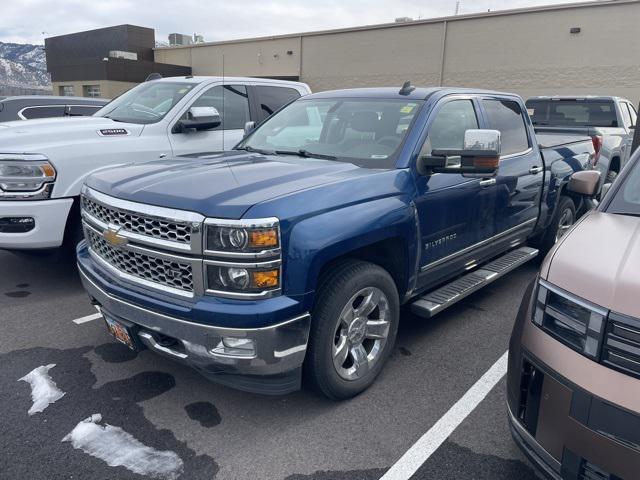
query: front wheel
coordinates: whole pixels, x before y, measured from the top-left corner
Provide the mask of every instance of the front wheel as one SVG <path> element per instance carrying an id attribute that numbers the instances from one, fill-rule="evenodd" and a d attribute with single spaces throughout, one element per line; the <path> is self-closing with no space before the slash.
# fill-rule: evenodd
<path id="1" fill-rule="evenodd" d="M 573 200 L 566 196 L 562 196 L 559 201 L 557 206 L 551 223 L 544 233 L 537 246 L 541 249 L 542 254 L 546 254 L 566 233 L 572 227 L 576 220 L 576 209 Z"/>
<path id="2" fill-rule="evenodd" d="M 312 323 L 307 354 L 304 367 L 305 381 L 322 394 L 335 400 L 353 397 L 370 386 L 382 369 L 394 345 L 399 319 L 399 299 L 395 284 L 388 272 L 376 265 L 366 262 L 349 260 L 338 264 L 322 278 L 312 313 Z"/>

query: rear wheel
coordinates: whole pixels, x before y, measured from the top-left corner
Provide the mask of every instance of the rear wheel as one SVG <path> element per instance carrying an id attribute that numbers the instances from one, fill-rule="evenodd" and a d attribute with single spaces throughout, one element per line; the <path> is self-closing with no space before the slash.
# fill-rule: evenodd
<path id="1" fill-rule="evenodd" d="M 312 315 L 312 324 L 307 355 L 304 367 L 305 381 L 322 394 L 333 399 L 345 399 L 355 396 L 370 386 L 382 369 L 393 347 L 399 322 L 399 301 L 396 286 L 390 275 L 379 266 L 366 262 L 349 260 L 338 264 L 322 277 Z"/>

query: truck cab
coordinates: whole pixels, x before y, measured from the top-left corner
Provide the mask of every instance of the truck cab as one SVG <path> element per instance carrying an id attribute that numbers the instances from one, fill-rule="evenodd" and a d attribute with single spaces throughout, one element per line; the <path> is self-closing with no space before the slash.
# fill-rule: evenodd
<path id="1" fill-rule="evenodd" d="M 241 140 L 246 122 L 260 122 L 284 105 L 310 92 L 308 86 L 297 82 L 237 77 L 173 77 L 144 82 L 106 105 L 92 116 L 7 122 L 0 124 L 0 248 L 12 250 L 35 250 L 59 247 L 64 243 L 73 249 L 82 236 L 78 201 L 82 184 L 88 175 L 106 168 L 170 157 L 184 156 L 200 152 L 218 152 L 231 148 Z"/>
<path id="2" fill-rule="evenodd" d="M 574 171 L 599 176 L 590 170 L 594 152 L 590 137 L 565 135 L 538 140 L 521 98 L 507 93 L 447 88 L 424 89 L 406 85 L 401 88 L 359 89 L 318 93 L 298 99 L 264 122 L 228 153 L 204 156 L 188 163 L 173 159 L 99 172 L 88 178 L 82 193 L 82 216 L 86 240 L 77 249 L 81 278 L 93 302 L 101 309 L 112 333 L 133 348 L 147 348 L 189 364 L 213 380 L 245 390 L 267 393 L 288 393 L 306 383 L 330 398 L 347 398 L 367 389 L 381 370 L 393 347 L 402 304 L 409 304 L 418 315 L 430 317 L 550 248 L 571 226 L 584 203 L 584 196 L 569 187 Z"/>

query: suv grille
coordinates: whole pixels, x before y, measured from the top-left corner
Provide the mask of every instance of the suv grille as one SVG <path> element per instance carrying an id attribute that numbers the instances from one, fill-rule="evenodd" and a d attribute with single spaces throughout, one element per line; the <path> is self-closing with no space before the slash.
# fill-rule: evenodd
<path id="1" fill-rule="evenodd" d="M 624 372 L 628 374 L 640 377 L 640 320 L 618 314 L 612 312 L 609 317 L 603 348 L 602 358 L 602 362 L 611 367 Z"/>
<path id="2" fill-rule="evenodd" d="M 92 250 L 108 264 L 125 273 L 144 280 L 189 292 L 193 292 L 193 277 L 192 266 L 188 263 L 167 260 L 149 255 L 131 251 L 113 248 L 98 234 L 88 227 L 84 232 Z"/>
<path id="3" fill-rule="evenodd" d="M 103 205 L 83 195 L 82 200 L 82 208 L 88 214 L 106 224 L 114 224 L 130 232 L 158 239 L 186 244 L 191 244 L 192 227 L 189 223 L 151 217 L 124 210 L 116 209 L 112 207 Z"/>

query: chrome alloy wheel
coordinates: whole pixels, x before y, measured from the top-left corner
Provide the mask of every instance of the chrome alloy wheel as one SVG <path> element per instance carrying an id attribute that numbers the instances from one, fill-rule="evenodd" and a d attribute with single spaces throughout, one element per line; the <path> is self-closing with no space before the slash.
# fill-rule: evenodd
<path id="1" fill-rule="evenodd" d="M 556 242 L 560 240 L 573 225 L 575 222 L 574 214 L 571 209 L 567 208 L 562 214 L 559 222 L 555 240 Z"/>
<path id="2" fill-rule="evenodd" d="M 352 296 L 342 310 L 337 323 L 334 335 L 334 343 L 332 347 L 333 364 L 339 376 L 346 380 L 356 380 L 365 375 L 381 357 L 389 333 L 390 321 L 390 311 L 389 302 L 385 294 L 379 289 L 375 287 L 368 287 L 362 289 Z"/>

